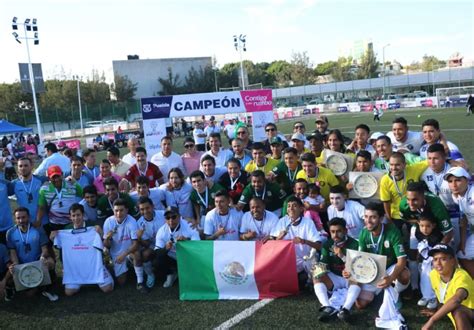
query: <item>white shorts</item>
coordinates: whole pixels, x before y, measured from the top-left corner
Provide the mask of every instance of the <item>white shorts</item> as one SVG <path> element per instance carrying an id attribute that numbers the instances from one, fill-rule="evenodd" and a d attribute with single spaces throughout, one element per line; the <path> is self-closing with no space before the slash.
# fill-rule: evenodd
<path id="1" fill-rule="evenodd" d="M 374 293 L 374 295 L 378 295 L 382 290 L 383 289 L 377 288 L 378 287 L 374 284 L 362 284 L 361 288 L 363 292 L 364 291 Z M 386 274 L 389 275 L 394 271 L 396 264 L 392 264 L 386 271 Z M 409 283 L 405 285 L 401 285 L 404 287 L 408 287 L 409 285 Z M 395 280 L 395 282 L 398 282 L 398 280 Z"/>
<path id="2" fill-rule="evenodd" d="M 113 286 L 114 285 L 114 281 L 110 273 L 104 265 L 103 268 L 104 276 L 104 280 L 103 282 L 96 284 L 101 288 L 111 285 Z M 80 289 L 82 285 L 78 284 L 65 284 L 65 288 L 71 290 L 78 290 Z"/>
<path id="3" fill-rule="evenodd" d="M 131 260 L 129 254 L 123 261 L 121 264 L 116 262 L 116 257 L 112 257 L 114 273 L 115 277 L 118 277 L 123 274 L 127 272 L 129 268 L 128 267 L 128 263 L 130 262 L 134 263 Z"/>
<path id="4" fill-rule="evenodd" d="M 462 253 L 462 251 L 458 251 L 457 256 L 459 259 L 474 260 L 474 234 L 472 233 L 471 232 L 467 238 L 466 237 L 465 249 L 465 253 Z"/>
<path id="5" fill-rule="evenodd" d="M 339 276 L 331 272 L 328 272 L 327 274 L 333 284 L 333 288 L 332 291 L 334 291 L 343 288 L 348 288 L 349 284 L 349 281 L 343 277 L 341 276 Z"/>
<path id="6" fill-rule="evenodd" d="M 416 226 L 414 225 L 412 225 L 410 231 L 409 244 L 409 248 L 412 250 L 417 250 L 418 242 L 418 238 L 417 240 L 415 233 L 416 235 Z"/>

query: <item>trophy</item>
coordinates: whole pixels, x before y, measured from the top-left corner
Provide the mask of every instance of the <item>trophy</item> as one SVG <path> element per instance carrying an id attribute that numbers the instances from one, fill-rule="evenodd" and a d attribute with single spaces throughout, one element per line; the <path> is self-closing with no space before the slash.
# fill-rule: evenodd
<path id="1" fill-rule="evenodd" d="M 358 283 L 365 284 L 374 284 L 380 281 L 385 275 L 385 273 L 387 258 L 386 256 L 364 252 L 353 250 L 348 249 L 347 252 L 345 268 L 349 271 L 351 275 L 350 280 Z"/>
<path id="2" fill-rule="evenodd" d="M 41 260 L 22 264 L 14 266 L 13 278 L 16 290 L 20 291 L 46 285 L 51 284 L 51 280 L 47 268 Z"/>

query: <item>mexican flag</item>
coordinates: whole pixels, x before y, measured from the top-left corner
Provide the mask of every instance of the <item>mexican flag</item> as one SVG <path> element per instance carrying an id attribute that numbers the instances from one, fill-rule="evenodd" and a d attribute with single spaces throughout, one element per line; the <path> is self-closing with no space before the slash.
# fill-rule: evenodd
<path id="1" fill-rule="evenodd" d="M 258 299 L 282 297 L 298 293 L 298 286 L 294 245 L 291 241 L 269 241 L 264 244 L 260 242 L 240 241 L 180 241 L 177 245 L 177 253 L 180 300 L 251 299 Z"/>

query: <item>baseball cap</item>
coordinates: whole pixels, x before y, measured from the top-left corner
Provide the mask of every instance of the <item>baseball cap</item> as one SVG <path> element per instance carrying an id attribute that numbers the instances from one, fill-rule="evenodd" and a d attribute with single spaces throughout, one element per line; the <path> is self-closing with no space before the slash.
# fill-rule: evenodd
<path id="1" fill-rule="evenodd" d="M 318 117 L 317 118 L 315 122 L 315 123 L 319 122 L 323 122 L 328 123 L 328 119 L 327 116 L 322 115 Z"/>
<path id="2" fill-rule="evenodd" d="M 175 215 L 173 216 L 179 215 L 179 209 L 175 207 L 171 206 L 168 206 L 165 210 L 164 215 L 165 219 L 167 216 Z"/>
<path id="3" fill-rule="evenodd" d="M 47 171 L 47 175 L 50 179 L 51 178 L 56 175 L 58 175 L 62 176 L 62 171 L 60 167 L 56 165 L 53 165 L 49 167 Z"/>
<path id="4" fill-rule="evenodd" d="M 448 246 L 450 245 L 440 244 L 436 244 L 429 252 L 429 256 L 434 256 L 434 254 L 439 253 L 444 253 L 450 255 L 454 257 L 455 256 L 455 252 L 452 247 Z"/>
<path id="5" fill-rule="evenodd" d="M 380 137 L 385 135 L 384 133 L 380 132 L 375 132 L 370 136 L 369 141 L 372 140 L 376 140 Z"/>
<path id="6" fill-rule="evenodd" d="M 460 167 L 451 167 L 446 173 L 444 176 L 444 180 L 446 180 L 452 175 L 456 177 L 464 177 L 468 180 L 470 180 L 470 176 L 469 174 L 464 168 Z"/>
<path id="7" fill-rule="evenodd" d="M 277 136 L 270 139 L 270 145 L 275 144 L 282 144 L 282 141 L 280 137 Z"/>
<path id="8" fill-rule="evenodd" d="M 324 136 L 320 133 L 319 132 L 315 132 L 313 133 L 307 137 L 307 140 L 310 141 L 313 139 L 320 141 L 323 141 L 324 140 Z"/>
<path id="9" fill-rule="evenodd" d="M 301 133 L 294 133 L 291 138 L 292 142 L 294 140 L 304 141 L 306 140 L 305 136 Z"/>

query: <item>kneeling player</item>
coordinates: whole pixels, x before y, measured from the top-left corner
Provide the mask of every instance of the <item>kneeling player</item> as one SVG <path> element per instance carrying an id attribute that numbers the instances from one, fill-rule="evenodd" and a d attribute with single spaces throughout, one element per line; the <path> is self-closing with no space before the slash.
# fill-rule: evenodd
<path id="1" fill-rule="evenodd" d="M 137 279 L 137 290 L 144 292 L 148 292 L 143 283 L 144 280 L 141 256 L 139 249 L 137 233 L 138 228 L 136 220 L 132 216 L 128 214 L 128 206 L 125 200 L 118 198 L 113 204 L 113 209 L 114 215 L 106 219 L 104 226 L 104 246 L 108 248 L 113 262 L 114 272 L 118 285 L 124 285 L 126 281 L 128 268 L 126 258 L 130 255 L 133 259 L 133 264 Z"/>
<path id="2" fill-rule="evenodd" d="M 342 218 L 335 217 L 328 222 L 330 237 L 323 245 L 321 252 L 321 256 L 320 263 L 325 264 L 329 272 L 317 278 L 313 278 L 314 288 L 315 293 L 321 305 L 321 313 L 319 319 L 321 321 L 327 321 L 337 313 L 337 317 L 344 321 L 348 321 L 350 310 L 355 302 L 361 290 L 359 286 L 342 277 L 342 272 L 345 268 L 346 252 L 347 249 L 358 250 L 358 242 L 347 234 L 346 221 Z M 341 288 L 349 288 L 346 296 L 342 308 L 339 312 L 334 308 L 330 306 L 329 298 L 329 294 Z"/>
<path id="3" fill-rule="evenodd" d="M 107 293 L 112 291 L 114 286 L 113 278 L 104 265 L 102 257 L 103 243 L 100 235 L 94 227 L 86 227 L 84 219 L 84 207 L 77 203 L 72 205 L 69 211 L 71 221 L 74 229 L 62 230 L 51 233 L 54 238 L 54 245 L 62 251 L 63 271 L 63 283 L 65 286 L 65 295 L 71 296 L 79 292 L 82 285 L 91 284 L 97 284 L 103 292 Z"/>

